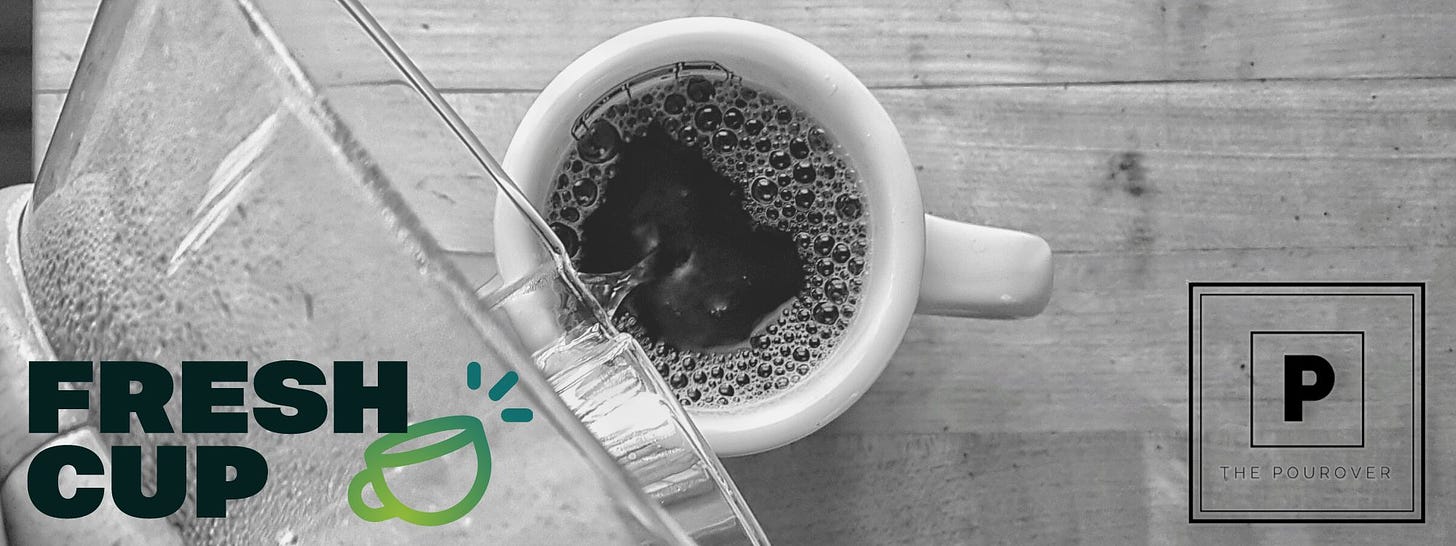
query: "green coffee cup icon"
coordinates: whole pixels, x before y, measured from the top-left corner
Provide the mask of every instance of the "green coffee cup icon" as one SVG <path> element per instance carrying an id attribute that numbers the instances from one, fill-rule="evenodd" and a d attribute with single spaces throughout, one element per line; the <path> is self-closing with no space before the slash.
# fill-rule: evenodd
<path id="1" fill-rule="evenodd" d="M 376 522 L 397 518 L 417 525 L 436 526 L 452 522 L 466 515 L 479 503 L 487 488 L 491 473 L 491 456 L 482 423 L 475 417 L 462 415 L 435 418 L 410 425 L 405 432 L 386 434 L 369 445 L 364 452 L 365 468 L 355 475 L 348 488 L 348 501 L 355 514 L 367 521 Z M 470 446 L 474 447 L 479 465 L 474 482 L 467 494 L 456 504 L 443 510 L 430 512 L 418 510 L 405 504 L 391 490 L 384 477 L 384 469 L 410 466 L 441 457 Z M 455 431 L 445 439 L 425 446 L 398 452 L 389 451 L 407 442 L 429 435 Z M 366 487 L 372 488 L 381 505 L 376 507 L 367 504 L 361 495 Z"/>

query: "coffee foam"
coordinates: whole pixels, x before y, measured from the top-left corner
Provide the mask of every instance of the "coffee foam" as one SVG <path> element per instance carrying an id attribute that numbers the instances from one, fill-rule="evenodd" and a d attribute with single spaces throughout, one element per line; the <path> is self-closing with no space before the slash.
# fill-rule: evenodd
<path id="1" fill-rule="evenodd" d="M 576 141 L 558 169 L 547 217 L 553 229 L 574 254 L 589 234 L 582 233 L 582 224 L 599 206 L 616 171 L 616 153 L 623 144 L 646 134 L 648 126 L 656 123 L 680 143 L 699 149 L 715 170 L 742 185 L 742 206 L 756 224 L 792 234 L 805 275 L 804 288 L 740 346 L 714 351 L 685 351 L 648 337 L 632 312 L 621 310 L 615 318 L 619 328 L 637 337 L 684 406 L 726 409 L 777 394 L 808 376 L 836 347 L 858 306 L 869 247 L 866 209 L 857 173 L 828 133 L 791 102 L 758 89 L 721 70 L 680 71 L 632 83 L 601 101 L 581 118 Z"/>

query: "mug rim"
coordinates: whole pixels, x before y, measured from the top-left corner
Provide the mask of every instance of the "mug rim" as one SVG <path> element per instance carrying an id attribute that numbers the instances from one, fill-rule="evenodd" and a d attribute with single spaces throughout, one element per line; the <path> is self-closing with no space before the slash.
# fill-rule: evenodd
<path id="1" fill-rule="evenodd" d="M 684 61 L 713 61 L 733 73 L 794 103 L 834 137 L 858 172 L 866 197 L 870 245 L 857 312 L 833 349 L 806 378 L 780 392 L 725 410 L 689 408 L 688 414 L 714 451 L 726 456 L 745 455 L 776 448 L 811 434 L 847 410 L 881 374 L 906 330 L 917 301 L 924 256 L 923 207 L 909 155 L 888 114 L 861 81 L 832 56 L 802 38 L 770 26 L 732 18 L 690 17 L 658 22 L 624 32 L 590 49 L 557 75 L 534 101 L 516 131 L 501 164 L 539 209 L 547 196 L 556 165 L 565 152 L 571 124 L 607 91 L 644 71 Z M 510 273 L 513 254 L 534 252 L 522 222 L 496 222 L 502 273 Z M 498 199 L 496 219 L 505 217 L 511 203 Z"/>
<path id="2" fill-rule="evenodd" d="M 488 450 L 488 441 L 485 436 L 483 426 L 479 419 L 469 415 L 452 415 L 434 418 L 409 425 L 406 431 L 389 433 L 377 439 L 366 447 L 363 457 L 369 467 L 391 468 L 411 465 L 441 457 L 468 446 L 475 445 L 477 450 Z M 430 435 L 453 430 L 457 431 L 448 437 L 417 448 L 396 452 L 388 451 L 408 442 Z"/>

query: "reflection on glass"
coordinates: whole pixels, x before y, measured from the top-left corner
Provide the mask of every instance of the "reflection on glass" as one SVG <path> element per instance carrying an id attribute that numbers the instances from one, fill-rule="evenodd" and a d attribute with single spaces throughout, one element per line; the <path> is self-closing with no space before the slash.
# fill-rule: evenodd
<path id="1" fill-rule="evenodd" d="M 37 316 L 59 359 L 140 360 L 162 364 L 177 374 L 183 360 L 306 360 L 327 369 L 333 360 L 364 360 L 368 385 L 376 360 L 408 360 L 409 422 L 415 423 L 458 414 L 478 417 L 488 443 L 493 472 L 478 508 L 451 524 L 431 527 L 394 519 L 367 523 L 346 502 L 350 482 L 365 466 L 365 446 L 379 437 L 368 412 L 364 434 L 334 434 L 328 426 L 303 435 L 280 435 L 256 428 L 237 435 L 141 434 L 101 435 L 106 442 L 143 445 L 143 472 L 156 468 L 150 445 L 232 443 L 257 449 L 270 461 L 269 485 L 257 496 L 229 503 L 229 518 L 195 519 L 190 502 L 169 521 L 186 542 L 201 544 L 381 543 L 726 544 L 766 542 L 735 489 L 628 337 L 595 323 L 598 314 L 569 273 L 547 262 L 526 276 L 502 279 L 495 269 L 492 210 L 497 186 L 347 12 L 329 2 L 105 0 L 98 16 L 22 226 L 22 262 Z M 381 485 L 402 502 L 422 510 L 445 510 L 469 495 L 484 459 L 478 442 L 431 461 L 386 469 L 362 495 L 373 505 Z M 467 387 L 466 364 L 475 360 L 488 383 L 513 372 L 520 383 L 498 400 Z M 506 407 L 530 408 L 536 419 L 507 418 Z M 176 396 L 166 409 L 175 424 L 181 417 Z M 262 405 L 246 390 L 245 406 Z"/>

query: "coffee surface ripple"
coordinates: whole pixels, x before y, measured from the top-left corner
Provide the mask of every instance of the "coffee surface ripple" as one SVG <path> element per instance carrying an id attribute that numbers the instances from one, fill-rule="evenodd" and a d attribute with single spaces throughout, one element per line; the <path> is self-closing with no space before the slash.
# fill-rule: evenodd
<path id="1" fill-rule="evenodd" d="M 581 132 L 559 166 L 546 217 L 584 274 L 624 271 L 647 257 L 646 281 L 632 289 L 614 318 L 618 327 L 638 338 L 681 402 L 689 407 L 728 409 L 778 393 L 809 376 L 838 343 L 855 311 L 866 266 L 868 221 L 857 173 L 826 131 L 794 105 L 728 75 L 712 72 L 637 83 L 584 115 Z"/>

